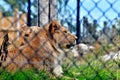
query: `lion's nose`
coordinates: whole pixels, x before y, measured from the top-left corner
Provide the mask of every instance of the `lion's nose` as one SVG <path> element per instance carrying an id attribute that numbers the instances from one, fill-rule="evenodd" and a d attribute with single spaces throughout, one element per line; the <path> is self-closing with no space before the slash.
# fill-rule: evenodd
<path id="1" fill-rule="evenodd" d="M 77 36 L 72 34 L 73 37 L 71 38 L 77 39 Z"/>
<path id="2" fill-rule="evenodd" d="M 75 37 L 76 40 L 77 38 L 77 36 L 73 36 Z"/>

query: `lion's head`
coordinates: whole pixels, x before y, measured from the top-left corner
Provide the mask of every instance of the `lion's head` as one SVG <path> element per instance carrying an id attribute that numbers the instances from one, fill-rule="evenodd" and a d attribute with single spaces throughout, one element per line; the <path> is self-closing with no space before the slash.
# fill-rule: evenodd
<path id="1" fill-rule="evenodd" d="M 31 40 L 36 37 L 37 33 L 39 33 L 39 32 L 41 28 L 42 27 L 34 26 L 29 27 L 25 24 L 21 26 L 20 31 L 20 35 L 23 40 L 24 45 L 25 43 L 29 43 L 30 41 Z"/>
<path id="2" fill-rule="evenodd" d="M 75 36 L 71 33 L 69 32 L 71 31 L 69 31 L 64 27 L 56 20 L 54 20 L 49 24 L 48 29 L 48 31 L 50 35 L 51 38 L 57 43 L 59 47 L 64 48 L 69 48 L 75 44 L 75 41 L 77 37 Z"/>

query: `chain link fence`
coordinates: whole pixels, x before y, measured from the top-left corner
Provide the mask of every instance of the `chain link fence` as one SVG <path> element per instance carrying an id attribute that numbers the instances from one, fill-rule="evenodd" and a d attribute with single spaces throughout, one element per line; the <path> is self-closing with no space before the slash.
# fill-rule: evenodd
<path id="1" fill-rule="evenodd" d="M 58 80 L 120 80 L 120 50 L 119 52 L 120 46 L 120 11 L 119 6 L 120 0 L 1 0 L 0 3 L 0 61 L 0 80 Z M 75 45 L 75 39 L 78 42 Z"/>

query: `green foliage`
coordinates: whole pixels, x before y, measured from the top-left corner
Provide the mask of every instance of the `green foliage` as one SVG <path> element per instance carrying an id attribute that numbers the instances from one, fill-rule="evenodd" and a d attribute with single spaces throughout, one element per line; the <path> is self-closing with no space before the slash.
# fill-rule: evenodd
<path id="1" fill-rule="evenodd" d="M 34 70 L 30 70 L 18 71 L 14 73 L 1 70 L 0 73 L 0 80 L 52 80 L 55 78 L 51 78 L 50 75 L 51 74 L 47 74 L 49 73 L 43 70 L 39 72 L 38 72 Z"/>
<path id="2" fill-rule="evenodd" d="M 14 73 L 13 73 L 1 70 L 0 71 L 0 80 L 72 80 L 76 79 L 81 80 L 114 80 L 118 78 L 118 80 L 120 79 L 120 68 L 117 69 L 118 65 L 113 61 L 112 60 L 106 63 L 99 60 L 93 60 L 95 61 L 90 61 L 92 62 L 88 64 L 87 62 L 82 64 L 83 65 L 80 65 L 77 67 L 73 65 L 68 69 L 66 71 L 66 67 L 63 68 L 64 72 L 63 77 L 56 77 L 53 75 L 52 75 L 46 71 L 44 70 L 37 72 L 39 71 L 31 70 L 18 71 Z"/>
<path id="3" fill-rule="evenodd" d="M 4 9 L 7 8 L 5 7 L 2 5 L 0 5 L 0 11 L 3 12 L 4 15 L 2 16 L 9 16 L 13 15 L 13 13 L 14 9 L 18 9 L 19 11 L 23 13 L 28 11 L 24 10 L 27 9 L 28 0 L 4 0 L 3 3 L 4 1 L 5 5 L 9 6 L 7 7 L 8 9 Z M 37 6 L 36 5 L 36 1 L 32 1 L 31 4 L 33 5 L 30 5 L 34 8 L 36 8 Z M 36 9 L 34 9 L 34 10 L 35 10 Z M 32 12 L 33 12 L 33 11 L 32 10 Z M 34 15 L 34 14 L 33 13 L 33 15 Z"/>
<path id="4" fill-rule="evenodd" d="M 115 61 L 111 61 L 107 63 L 102 62 L 99 60 L 95 60 L 97 61 L 92 61 L 90 64 L 86 63 L 83 65 L 83 64 L 77 68 L 75 66 L 71 66 L 71 67 L 68 71 L 63 74 L 68 77 L 72 80 L 72 79 L 85 80 L 115 80 L 117 77 L 117 68 L 116 70 L 117 64 L 113 62 Z M 109 66 L 112 65 L 112 67 Z M 120 69 L 118 69 L 119 70 L 120 72 Z M 63 78 L 65 78 L 64 76 Z M 119 78 L 120 80 L 120 77 Z"/>
<path id="5" fill-rule="evenodd" d="M 21 1 L 15 0 L 6 0 L 6 3 L 10 5 L 12 10 L 14 10 L 14 8 L 16 8 L 21 11 L 24 12 L 24 10 L 23 5 L 25 7 L 26 2 L 27 4 L 27 0 L 19 0 Z"/>
<path id="6" fill-rule="evenodd" d="M 20 0 L 22 1 L 14 0 L 5 0 L 2 2 L 6 3 L 4 4 L 10 7 L 7 7 L 8 9 L 7 10 L 5 9 L 6 7 L 5 7 L 2 5 L 0 5 L 0 9 L 2 9 L 0 11 L 3 12 L 3 16 L 12 16 L 13 14 L 13 12 L 15 8 L 19 10 L 20 11 L 24 12 L 25 10 L 25 2 L 26 4 L 27 0 Z M 24 8 L 23 9 L 23 7 L 24 7 Z"/>
<path id="7" fill-rule="evenodd" d="M 0 4 L 0 12 L 3 11 L 4 11 L 4 9 Z"/>

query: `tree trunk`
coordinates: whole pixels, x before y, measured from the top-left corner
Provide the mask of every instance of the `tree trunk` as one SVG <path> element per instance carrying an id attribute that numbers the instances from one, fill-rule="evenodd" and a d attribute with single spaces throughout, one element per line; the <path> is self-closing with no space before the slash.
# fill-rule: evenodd
<path id="1" fill-rule="evenodd" d="M 38 24 L 40 23 L 40 26 L 43 27 L 44 26 L 49 22 L 54 19 L 57 19 L 57 9 L 58 11 L 57 4 L 57 0 L 39 0 L 39 8 L 38 15 L 39 13 L 38 17 L 39 15 L 38 19 L 39 17 Z"/>
<path id="2" fill-rule="evenodd" d="M 49 23 L 52 19 L 53 20 L 58 18 L 57 11 L 58 13 L 57 9 L 58 10 L 57 4 L 57 0 L 49 0 Z"/>

